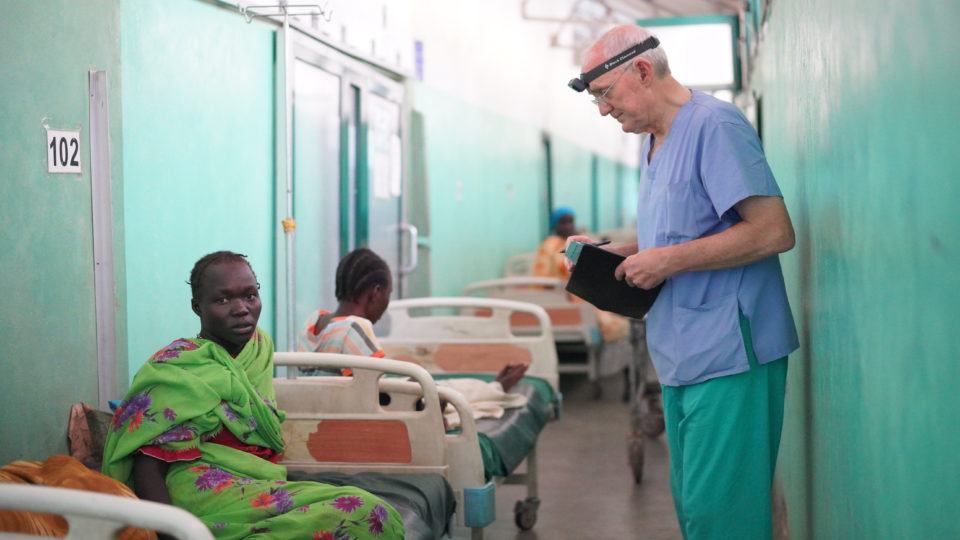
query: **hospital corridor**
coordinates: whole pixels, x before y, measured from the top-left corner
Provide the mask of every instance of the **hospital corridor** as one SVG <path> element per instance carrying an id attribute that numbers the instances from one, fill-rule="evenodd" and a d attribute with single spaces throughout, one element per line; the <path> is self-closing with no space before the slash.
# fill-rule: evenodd
<path id="1" fill-rule="evenodd" d="M 960 540 L 960 326 L 960 151 L 960 109 L 952 99 L 960 86 L 960 2 L 836 0 L 0 0 L 0 444 L 0 539 L 141 540 Z"/>

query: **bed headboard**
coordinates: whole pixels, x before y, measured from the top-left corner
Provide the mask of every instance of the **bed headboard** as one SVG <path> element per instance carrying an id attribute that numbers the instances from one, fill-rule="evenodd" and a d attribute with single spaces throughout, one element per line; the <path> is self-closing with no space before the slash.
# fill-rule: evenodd
<path id="1" fill-rule="evenodd" d="M 584 302 L 573 302 L 565 290 L 565 284 L 561 279 L 537 277 L 510 277 L 476 282 L 467 286 L 463 292 L 467 296 L 505 299 L 536 304 L 546 311 L 552 325 L 555 339 L 559 342 L 580 341 L 589 344 L 597 344 L 599 337 L 599 330 L 594 307 Z M 515 333 L 523 334 L 527 332 L 532 323 L 528 318 L 518 315 L 511 321 Z"/>
<path id="2" fill-rule="evenodd" d="M 472 297 L 476 296 L 507 299 L 538 304 L 563 304 L 569 302 L 562 280 L 555 278 L 524 276 L 514 276 L 502 278 L 475 282 L 465 286 L 464 295 Z"/>
<path id="3" fill-rule="evenodd" d="M 492 298 L 445 297 L 433 297 L 392 301 L 386 313 L 388 331 L 380 340 L 388 357 L 414 362 L 432 372 L 443 373 L 495 373 L 508 363 L 529 363 L 528 374 L 544 378 L 556 389 L 558 384 L 557 361 L 553 332 L 549 317 L 544 309 L 533 304 Z M 516 324 L 518 317 L 526 324 L 522 328 Z"/>
<path id="4" fill-rule="evenodd" d="M 537 252 L 528 252 L 515 255 L 509 258 L 505 264 L 503 272 L 503 277 L 519 277 L 532 275 L 531 274 L 536 261 Z"/>

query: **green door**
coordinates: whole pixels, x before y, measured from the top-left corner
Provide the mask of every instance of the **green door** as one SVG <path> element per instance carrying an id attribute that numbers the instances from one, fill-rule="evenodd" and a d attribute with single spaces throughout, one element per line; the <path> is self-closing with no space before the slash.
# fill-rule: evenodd
<path id="1" fill-rule="evenodd" d="M 341 77 L 303 59 L 297 58 L 294 63 L 293 118 L 293 160 L 294 214 L 297 224 L 295 236 L 295 263 L 296 297 L 293 301 L 298 332 L 312 312 L 319 308 L 332 309 L 336 307 L 334 292 L 335 272 L 340 256 L 340 225 Z"/>
<path id="2" fill-rule="evenodd" d="M 348 58 L 322 45 L 298 35 L 292 72 L 293 216 L 296 222 L 293 247 L 294 297 L 288 304 L 293 311 L 295 330 L 300 331 L 316 308 L 333 309 L 338 305 L 335 296 L 335 273 L 340 257 L 360 246 L 370 247 L 389 263 L 399 284 L 399 270 L 410 263 L 401 256 L 401 239 L 410 236 L 402 222 L 403 165 L 402 154 L 402 85 L 378 74 L 369 66 Z M 399 285 L 394 290 L 399 294 L 403 287 Z"/>

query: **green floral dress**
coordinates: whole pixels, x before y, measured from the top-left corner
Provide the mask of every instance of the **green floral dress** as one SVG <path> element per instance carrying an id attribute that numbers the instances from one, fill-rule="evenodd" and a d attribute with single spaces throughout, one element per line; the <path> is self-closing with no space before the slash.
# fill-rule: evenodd
<path id="1" fill-rule="evenodd" d="M 173 504 L 192 512 L 208 526 L 217 538 L 348 539 L 390 539 L 403 537 L 403 525 L 398 513 L 388 503 L 358 488 L 330 486 L 314 482 L 286 482 L 286 468 L 276 463 L 284 447 L 280 427 L 285 415 L 276 406 L 273 384 L 273 342 L 259 329 L 235 359 L 215 342 L 202 339 L 178 339 L 157 353 L 139 370 L 123 402 L 116 410 L 104 452 L 104 474 L 132 485 L 133 458 L 138 451 L 170 463 L 166 482 Z"/>

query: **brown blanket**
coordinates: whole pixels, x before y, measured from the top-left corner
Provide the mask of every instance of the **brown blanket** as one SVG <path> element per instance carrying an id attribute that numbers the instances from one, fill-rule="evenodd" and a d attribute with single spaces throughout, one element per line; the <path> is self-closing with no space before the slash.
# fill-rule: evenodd
<path id="1" fill-rule="evenodd" d="M 0 468 L 0 483 L 30 484 L 90 491 L 137 499 L 132 491 L 125 485 L 104 475 L 89 469 L 71 456 L 56 455 L 43 462 L 33 461 L 16 461 Z M 65 536 L 68 529 L 66 520 L 58 515 L 41 513 L 8 511 L 0 509 L 0 531 L 52 536 Z M 116 537 L 121 540 L 156 540 L 156 533 L 142 529 L 127 528 Z"/>

